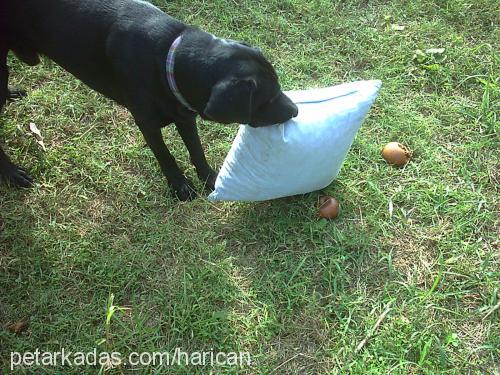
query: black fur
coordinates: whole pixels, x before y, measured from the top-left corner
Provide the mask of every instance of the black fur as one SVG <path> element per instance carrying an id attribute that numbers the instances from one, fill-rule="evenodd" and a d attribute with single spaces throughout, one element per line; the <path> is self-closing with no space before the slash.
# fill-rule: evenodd
<path id="1" fill-rule="evenodd" d="M 285 121 L 297 115 L 297 108 L 281 91 L 275 71 L 260 51 L 245 44 L 219 39 L 194 27 L 189 26 L 169 16 L 148 3 L 138 0 L 0 0 L 0 110 L 9 95 L 7 85 L 7 53 L 10 49 L 25 63 L 32 65 L 39 63 L 39 53 L 47 56 L 90 87 L 128 108 L 157 159 L 164 174 L 180 199 L 185 200 L 195 197 L 192 183 L 183 175 L 161 137 L 161 127 L 174 122 L 187 148 L 198 175 L 212 189 L 217 174 L 207 163 L 196 129 L 196 115 L 182 106 L 173 95 L 166 80 L 165 64 L 170 44 L 182 33 L 183 39 L 177 51 L 175 63 L 175 75 L 181 93 L 203 118 L 223 123 L 247 123 L 253 126 L 265 126 Z M 20 186 L 29 186 L 32 181 L 23 170 L 15 166 L 0 148 L 0 175 Z"/>

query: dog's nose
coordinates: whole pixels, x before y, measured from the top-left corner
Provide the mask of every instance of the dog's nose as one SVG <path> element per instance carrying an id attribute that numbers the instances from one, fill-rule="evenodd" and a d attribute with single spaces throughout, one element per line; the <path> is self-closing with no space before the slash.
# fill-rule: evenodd
<path id="1" fill-rule="evenodd" d="M 295 104 L 293 110 L 293 117 L 297 117 L 298 115 L 298 108 Z"/>

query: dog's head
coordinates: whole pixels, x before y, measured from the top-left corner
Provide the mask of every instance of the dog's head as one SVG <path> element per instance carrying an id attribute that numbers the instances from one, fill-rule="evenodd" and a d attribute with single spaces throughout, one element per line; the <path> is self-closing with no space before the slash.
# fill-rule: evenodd
<path id="1" fill-rule="evenodd" d="M 281 90 L 275 70 L 259 50 L 242 43 L 220 39 L 217 43 L 217 66 L 215 83 L 212 87 L 208 100 L 201 116 L 220 123 L 238 123 L 247 124 L 253 127 L 263 127 L 284 122 L 298 115 L 298 108 Z"/>

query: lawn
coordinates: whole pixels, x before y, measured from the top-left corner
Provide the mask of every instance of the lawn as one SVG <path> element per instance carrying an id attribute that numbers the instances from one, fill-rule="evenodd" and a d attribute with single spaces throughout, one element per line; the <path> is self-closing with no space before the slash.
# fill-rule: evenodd
<path id="1" fill-rule="evenodd" d="M 360 79 L 380 79 L 384 82 L 379 98 L 358 135 L 336 182 L 323 191 L 341 201 L 341 215 L 333 222 L 318 219 L 316 204 L 320 192 L 261 203 L 209 203 L 205 196 L 187 203 L 174 200 L 156 163 L 128 112 L 90 89 L 47 59 L 32 69 L 10 56 L 11 84 L 28 89 L 29 97 L 9 104 L 0 117 L 0 139 L 14 160 L 29 169 L 38 184 L 29 191 L 0 186 L 0 373 L 10 373 L 10 353 L 43 350 L 121 352 L 185 351 L 250 352 L 252 364 L 239 366 L 137 366 L 132 373 L 222 374 L 494 374 L 499 372 L 499 342 L 498 145 L 500 5 L 494 0 L 377 1 L 275 0 L 155 1 L 172 16 L 216 34 L 260 46 L 275 66 L 285 89 L 317 87 Z M 238 127 L 201 122 L 198 127 L 210 164 L 220 168 Z M 402 170 L 386 165 L 379 152 L 388 141 L 404 142 L 413 152 L 413 160 Z M 57 367 L 17 368 L 17 372 L 58 373 L 130 373 L 130 366 L 115 367 Z M 163 135 L 178 161 L 202 191 L 185 149 L 174 128 L 166 128 Z M 27 128 L 31 121 L 41 130 L 47 150 L 43 151 Z M 28 325 L 14 334 L 12 324 L 26 318 Z"/>

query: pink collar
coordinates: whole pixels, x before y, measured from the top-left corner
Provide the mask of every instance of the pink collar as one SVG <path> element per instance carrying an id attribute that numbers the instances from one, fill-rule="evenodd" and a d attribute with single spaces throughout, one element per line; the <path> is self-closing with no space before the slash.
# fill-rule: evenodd
<path id="1" fill-rule="evenodd" d="M 182 39 L 182 34 L 175 39 L 170 48 L 167 56 L 166 65 L 167 80 L 170 88 L 172 92 L 177 99 L 181 104 L 192 112 L 197 113 L 197 112 L 194 108 L 190 106 L 186 100 L 180 92 L 176 83 L 174 71 L 175 57 L 175 53 Z"/>

